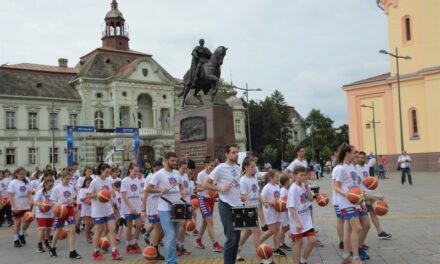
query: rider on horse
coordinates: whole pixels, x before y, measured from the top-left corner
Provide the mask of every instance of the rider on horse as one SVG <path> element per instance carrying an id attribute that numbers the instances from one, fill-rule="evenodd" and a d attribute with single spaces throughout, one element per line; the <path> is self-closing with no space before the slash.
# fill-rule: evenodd
<path id="1" fill-rule="evenodd" d="M 190 82 L 190 87 L 194 87 L 194 86 L 196 82 L 199 77 L 200 70 L 202 65 L 207 62 L 211 58 L 212 54 L 210 50 L 208 48 L 204 47 L 204 39 L 200 39 L 199 42 L 199 46 L 197 46 L 193 49 L 192 54 L 192 58 L 190 74 L 191 78 L 189 79 L 191 83 Z"/>

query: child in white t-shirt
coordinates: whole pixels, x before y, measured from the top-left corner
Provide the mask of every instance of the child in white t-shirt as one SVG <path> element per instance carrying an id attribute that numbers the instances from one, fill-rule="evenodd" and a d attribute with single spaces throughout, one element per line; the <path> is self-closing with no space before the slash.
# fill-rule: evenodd
<path id="1" fill-rule="evenodd" d="M 185 194 L 185 200 L 187 203 L 191 203 L 191 193 L 195 190 L 190 188 L 190 181 L 187 174 L 187 164 L 186 160 L 181 159 L 183 160 L 179 160 L 178 165 L 178 171 L 181 178 L 180 180 L 183 186 Z M 183 221 L 180 226 L 179 229 L 177 237 L 177 256 L 184 255 L 188 255 L 192 253 L 186 249 L 185 250 L 184 243 L 185 236 L 186 230 L 185 221 Z M 192 220 L 192 215 L 188 219 L 188 220 Z"/>
<path id="2" fill-rule="evenodd" d="M 269 230 L 262 234 L 261 243 L 262 243 L 270 237 L 273 236 L 274 248 L 273 255 L 280 256 L 285 256 L 286 254 L 279 248 L 280 242 L 280 236 L 279 238 L 280 230 L 280 213 L 275 210 L 275 206 L 280 198 L 281 198 L 280 194 L 279 179 L 280 177 L 278 172 L 274 170 L 269 170 L 265 175 L 265 180 L 267 183 L 263 188 L 261 193 L 261 197 L 263 204 L 263 209 L 264 213 L 265 221 L 269 228 Z"/>
<path id="3" fill-rule="evenodd" d="M 313 194 L 308 185 L 306 173 L 306 168 L 300 166 L 296 166 L 293 172 L 295 181 L 289 188 L 287 205 L 289 213 L 289 217 L 290 233 L 295 241 L 295 247 L 293 253 L 293 257 L 294 263 L 306 263 L 308 258 L 316 243 L 316 235 L 313 227 L 310 204 L 313 200 Z M 308 243 L 305 248 L 303 257 L 301 257 L 301 251 L 304 237 L 308 237 Z"/>
<path id="4" fill-rule="evenodd" d="M 91 200 L 89 197 L 90 193 L 89 188 L 92 181 L 92 178 L 89 176 L 85 177 L 80 177 L 80 179 L 83 178 L 85 179 L 82 181 L 83 185 L 82 185 L 78 195 L 79 199 L 80 211 L 80 217 L 84 220 L 85 228 L 85 239 L 87 243 L 92 243 L 91 230 L 92 226 L 91 209 Z"/>
<path id="5" fill-rule="evenodd" d="M 104 260 L 105 258 L 100 252 L 99 241 L 106 229 L 108 232 L 108 236 L 112 252 L 111 256 L 112 260 L 121 260 L 122 256 L 116 248 L 115 231 L 115 217 L 111 201 L 114 194 L 111 181 L 107 178 L 110 172 L 110 165 L 102 163 L 97 166 L 97 174 L 98 174 L 92 182 L 89 188 L 90 193 L 89 197 L 92 199 L 91 206 L 91 215 L 95 222 L 95 233 L 93 239 L 93 251 L 92 260 Z M 110 191 L 111 195 L 110 200 L 104 203 L 98 200 L 98 192 L 104 189 Z"/>
<path id="6" fill-rule="evenodd" d="M 285 243 L 285 237 L 289 230 L 289 220 L 288 211 L 286 210 L 285 212 L 281 212 L 280 215 L 281 224 L 280 237 L 280 245 L 279 247 L 283 250 L 291 251 L 291 247 L 287 246 Z M 281 199 L 285 200 L 287 204 L 289 188 L 291 184 L 291 177 L 288 176 L 283 174 L 280 178 L 280 183 L 281 187 L 280 194 Z"/>
<path id="7" fill-rule="evenodd" d="M 25 233 L 30 224 L 29 222 L 22 221 L 23 216 L 25 213 L 30 211 L 30 207 L 32 203 L 32 195 L 31 195 L 29 183 L 26 179 L 26 170 L 20 166 L 14 173 L 14 180 L 11 181 L 8 186 L 8 198 L 11 204 L 12 212 L 14 219 L 14 247 L 21 247 L 26 244 Z"/>
<path id="8" fill-rule="evenodd" d="M 121 239 L 124 228 L 124 226 L 127 226 L 125 218 L 125 216 L 121 215 L 122 198 L 120 193 L 121 187 L 121 181 L 116 181 L 113 183 L 113 187 L 115 194 L 113 198 L 113 206 L 116 219 L 116 223 L 117 225 L 116 230 L 117 234 L 115 238 L 118 243 Z"/>
<path id="9" fill-rule="evenodd" d="M 43 182 L 43 188 L 37 191 L 34 197 L 33 203 L 36 207 L 36 220 L 38 228 L 38 234 L 37 239 L 38 245 L 37 252 L 43 253 L 45 250 L 43 246 L 43 240 L 44 238 L 44 243 L 47 249 L 50 250 L 49 237 L 53 226 L 54 218 L 53 206 L 50 202 L 50 198 L 52 194 L 54 184 L 54 180 L 52 176 L 47 176 Z M 48 205 L 52 206 L 48 212 L 42 212 L 41 208 Z"/>

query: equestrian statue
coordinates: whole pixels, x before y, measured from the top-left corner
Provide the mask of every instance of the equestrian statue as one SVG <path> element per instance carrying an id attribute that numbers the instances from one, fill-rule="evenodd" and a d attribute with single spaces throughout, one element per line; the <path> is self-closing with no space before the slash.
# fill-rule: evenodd
<path id="1" fill-rule="evenodd" d="M 199 39 L 199 46 L 197 46 L 193 49 L 192 54 L 191 68 L 184 74 L 184 87 L 182 92 L 178 96 L 179 98 L 183 96 L 182 107 L 184 107 L 186 98 L 191 90 L 194 90 L 194 95 L 203 105 L 203 101 L 198 93 L 202 90 L 206 96 L 210 90 L 213 90 L 211 101 L 213 102 L 218 91 L 221 72 L 221 66 L 227 50 L 224 46 L 220 46 L 212 53 L 208 48 L 204 47 L 204 39 Z"/>

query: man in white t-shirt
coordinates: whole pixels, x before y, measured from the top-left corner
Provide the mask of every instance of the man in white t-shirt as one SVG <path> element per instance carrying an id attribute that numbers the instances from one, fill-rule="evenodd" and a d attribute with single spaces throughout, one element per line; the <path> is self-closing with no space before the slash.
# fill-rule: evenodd
<path id="1" fill-rule="evenodd" d="M 284 170 L 284 174 L 289 175 L 293 180 L 293 172 L 296 167 L 301 166 L 305 168 L 307 168 L 308 167 L 307 160 L 305 160 L 305 150 L 303 146 L 299 145 L 300 146 L 297 146 L 295 150 L 296 154 L 296 159 L 288 165 L 288 167 Z"/>
<path id="2" fill-rule="evenodd" d="M 224 146 L 225 157 L 226 155 L 226 161 L 215 168 L 204 181 L 203 188 L 209 191 L 215 191 L 219 192 L 219 212 L 224 229 L 224 233 L 226 237 L 226 241 L 224 245 L 224 264 L 235 264 L 238 251 L 239 242 L 241 233 L 240 230 L 235 230 L 233 226 L 233 217 L 231 208 L 244 205 L 241 199 L 239 182 L 240 180 L 240 167 L 236 163 L 238 159 L 238 146 L 234 144 Z"/>
<path id="3" fill-rule="evenodd" d="M 370 152 L 370 155 L 368 157 L 368 162 L 367 164 L 369 168 L 369 176 L 370 176 L 374 177 L 375 175 L 376 158 L 375 157 L 372 152 L 371 154 Z"/>
<path id="4" fill-rule="evenodd" d="M 410 156 L 406 154 L 408 153 L 404 150 L 398 159 L 398 163 L 401 173 L 401 181 L 402 185 L 405 184 L 406 180 L 405 174 L 406 176 L 407 174 L 409 184 L 412 185 L 413 185 L 412 180 L 410 168 L 411 168 L 411 163 L 412 161 Z"/>
<path id="5" fill-rule="evenodd" d="M 161 224 L 165 237 L 165 263 L 173 264 L 177 264 L 176 245 L 176 240 L 180 224 L 179 220 L 174 222 L 171 218 L 171 205 L 167 202 L 176 203 L 181 203 L 180 199 L 185 197 L 184 188 L 179 173 L 175 170 L 177 167 L 177 154 L 173 152 L 167 152 L 164 157 L 164 168 L 153 175 L 147 186 L 147 190 L 149 194 L 154 193 L 160 193 L 161 197 L 158 201 L 158 206 L 157 208 Z M 165 201 L 162 197 L 166 199 Z"/>

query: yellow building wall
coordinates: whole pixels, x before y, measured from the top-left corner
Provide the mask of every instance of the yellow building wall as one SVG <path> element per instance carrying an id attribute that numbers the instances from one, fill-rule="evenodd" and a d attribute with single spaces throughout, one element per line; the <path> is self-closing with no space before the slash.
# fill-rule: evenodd
<path id="1" fill-rule="evenodd" d="M 391 5 L 387 8 L 388 24 L 388 33 L 389 44 L 388 51 L 394 53 L 397 46 L 400 55 L 413 57 L 411 61 L 400 60 L 399 65 L 401 74 L 413 73 L 425 68 L 436 66 L 440 66 L 440 34 L 438 34 L 440 27 L 440 21 L 439 17 L 440 4 L 440 0 L 395 0 L 397 6 Z M 408 15 L 411 19 L 412 42 L 404 43 L 403 18 Z M 393 77 L 396 74 L 396 67 L 395 58 L 390 57 L 390 66 Z"/>
<path id="2" fill-rule="evenodd" d="M 436 73 L 438 74 L 426 76 L 425 87 L 425 92 L 426 96 L 425 101 L 425 115 L 420 117 L 427 120 L 424 121 L 425 126 L 421 132 L 427 137 L 428 143 L 427 142 L 429 152 L 440 152 L 440 73 Z"/>
<path id="3" fill-rule="evenodd" d="M 364 104 L 370 106 L 374 103 L 375 112 L 376 132 L 377 154 L 387 154 L 385 136 L 385 113 L 384 100 L 383 95 L 375 97 L 365 98 L 359 99 L 360 106 Z M 359 109 L 361 118 L 361 127 L 363 142 L 362 146 L 363 150 L 367 153 L 374 152 L 374 131 L 372 123 L 373 116 L 373 112 L 371 108 L 361 108 Z M 370 122 L 370 126 L 368 129 L 365 125 Z"/>

